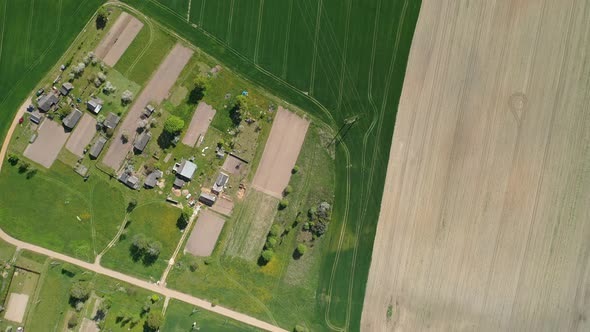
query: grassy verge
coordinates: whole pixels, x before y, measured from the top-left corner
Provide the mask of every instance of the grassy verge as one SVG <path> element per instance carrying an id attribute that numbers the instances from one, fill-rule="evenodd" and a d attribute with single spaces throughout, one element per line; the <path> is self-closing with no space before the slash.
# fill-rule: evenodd
<path id="1" fill-rule="evenodd" d="M 193 327 L 193 323 L 196 323 L 195 328 L 204 331 L 209 331 L 213 332 L 218 331 L 233 331 L 237 332 L 244 331 L 261 331 L 255 328 L 237 321 L 209 312 L 205 310 L 196 308 L 191 305 L 175 300 L 171 300 L 168 306 L 162 331 L 179 332 L 191 331 Z"/>

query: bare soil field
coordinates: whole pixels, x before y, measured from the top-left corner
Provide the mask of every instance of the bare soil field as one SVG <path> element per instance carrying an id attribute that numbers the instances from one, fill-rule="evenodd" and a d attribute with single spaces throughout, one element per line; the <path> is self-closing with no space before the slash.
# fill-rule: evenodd
<path id="1" fill-rule="evenodd" d="M 134 17 L 123 11 L 111 28 L 96 48 L 95 53 L 98 58 L 102 59 L 106 65 L 113 67 L 117 62 L 143 27 L 143 23 Z"/>
<path id="2" fill-rule="evenodd" d="M 189 146 L 194 147 L 196 143 L 199 145 L 198 141 L 200 137 L 205 135 L 210 124 L 212 120 L 216 113 L 216 110 L 209 105 L 203 102 L 200 102 L 197 107 L 195 112 L 192 118 L 188 129 L 185 135 L 182 140 L 182 143 Z"/>
<path id="3" fill-rule="evenodd" d="M 38 130 L 38 136 L 34 143 L 28 145 L 24 152 L 24 156 L 41 165 L 47 168 L 50 168 L 70 134 L 71 133 L 65 131 L 61 125 L 53 121 L 45 119 Z"/>
<path id="4" fill-rule="evenodd" d="M 25 315 L 29 297 L 30 296 L 26 294 L 14 293 L 10 293 L 9 298 L 8 305 L 5 313 L 4 318 L 10 321 L 21 323 L 23 322 L 24 315 Z"/>
<path id="5" fill-rule="evenodd" d="M 83 152 L 85 147 L 89 144 L 96 133 L 96 126 L 97 122 L 95 118 L 90 115 L 85 113 L 81 119 L 72 133 L 66 144 L 66 148 L 71 152 L 75 154 L 80 157 L 83 157 Z"/>
<path id="6" fill-rule="evenodd" d="M 278 198 L 282 198 L 282 193 L 285 187 L 288 185 L 292 170 L 295 165 L 309 126 L 309 121 L 279 106 L 278 112 L 275 119 L 259 165 L 253 180 L 252 186 L 257 189 Z"/>
<path id="7" fill-rule="evenodd" d="M 588 266 L 590 243 L 590 88 L 590 3 L 586 1 L 476 1 L 467 5 L 451 0 L 424 0 L 413 41 L 395 127 L 387 176 L 366 291 L 361 326 L 363 331 L 422 331 L 426 330 L 513 331 L 590 331 L 590 282 Z"/>
<path id="8" fill-rule="evenodd" d="M 121 164 L 128 152 L 132 150 L 134 137 L 130 137 L 126 143 L 121 138 L 122 133 L 128 133 L 130 136 L 135 134 L 137 125 L 143 110 L 146 105 L 151 102 L 158 104 L 162 102 L 168 95 L 171 88 L 194 52 L 190 49 L 185 47 L 180 44 L 176 44 L 172 50 L 164 60 L 141 93 L 134 102 L 122 123 L 118 128 L 113 140 L 102 162 L 107 166 L 117 170 Z"/>
<path id="9" fill-rule="evenodd" d="M 227 155 L 227 156 L 222 166 L 222 169 L 229 173 L 233 175 L 242 175 L 246 172 L 247 164 L 241 160 L 231 155 Z"/>
<path id="10" fill-rule="evenodd" d="M 217 200 L 211 209 L 212 210 L 217 212 L 226 216 L 231 216 L 232 211 L 234 206 L 234 202 L 228 198 L 223 195 L 219 196 Z"/>
<path id="11" fill-rule="evenodd" d="M 225 222 L 223 218 L 216 214 L 207 210 L 201 212 L 190 236 L 185 248 L 185 252 L 188 252 L 196 256 L 201 256 L 205 257 L 211 255 L 214 249 Z"/>

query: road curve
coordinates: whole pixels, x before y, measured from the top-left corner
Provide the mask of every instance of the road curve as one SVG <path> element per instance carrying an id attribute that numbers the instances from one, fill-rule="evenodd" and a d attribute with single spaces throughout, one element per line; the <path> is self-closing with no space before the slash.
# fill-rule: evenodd
<path id="1" fill-rule="evenodd" d="M 244 314 L 219 306 L 214 306 L 208 301 L 174 290 L 168 288 L 162 285 L 158 285 L 112 270 L 103 267 L 98 263 L 89 263 L 54 251 L 29 243 L 21 241 L 12 237 L 0 229 L 0 238 L 6 242 L 15 246 L 19 249 L 24 249 L 72 264 L 94 272 L 100 274 L 116 279 L 153 292 L 197 306 L 204 309 L 244 323 L 265 330 L 275 332 L 288 332 L 286 330 Z M 30 103 L 30 96 L 19 109 L 7 133 L 0 150 L 0 171 L 2 168 L 10 140 L 20 118 Z"/>

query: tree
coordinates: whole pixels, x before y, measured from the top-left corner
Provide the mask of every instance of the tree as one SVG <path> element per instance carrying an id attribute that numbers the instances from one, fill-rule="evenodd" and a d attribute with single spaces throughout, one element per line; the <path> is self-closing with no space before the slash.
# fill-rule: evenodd
<path id="1" fill-rule="evenodd" d="M 28 171 L 26 175 L 26 178 L 29 179 L 33 178 L 37 173 L 38 172 L 37 168 L 33 167 L 31 167 Z"/>
<path id="2" fill-rule="evenodd" d="M 173 116 L 168 117 L 165 122 L 163 130 L 170 134 L 175 134 L 181 131 L 184 127 L 184 120 L 177 116 L 171 115 Z"/>
<path id="3" fill-rule="evenodd" d="M 297 246 L 297 248 L 296 249 L 299 255 L 303 255 L 307 252 L 308 248 L 305 244 L 301 243 Z"/>
<path id="4" fill-rule="evenodd" d="M 81 76 L 82 72 L 83 73 L 86 66 L 83 62 L 80 63 L 72 67 L 72 72 L 76 78 L 80 76 Z"/>
<path id="5" fill-rule="evenodd" d="M 103 88 L 103 92 L 107 95 L 108 95 L 116 91 L 117 88 L 109 81 L 108 80 Z"/>
<path id="6" fill-rule="evenodd" d="M 276 246 L 277 242 L 277 238 L 272 236 L 270 237 L 268 237 L 266 244 L 265 243 L 266 248 L 270 249 L 274 249 Z"/>
<path id="7" fill-rule="evenodd" d="M 162 245 L 159 241 L 151 240 L 148 244 L 146 250 L 146 255 L 148 256 L 152 259 L 154 259 L 158 257 L 160 253 Z"/>
<path id="8" fill-rule="evenodd" d="M 97 75 L 97 79 L 100 80 L 100 84 L 101 83 L 105 82 L 107 78 L 106 76 L 107 75 L 102 72 L 99 72 Z"/>
<path id="9" fill-rule="evenodd" d="M 194 258 L 192 258 L 189 267 L 190 271 L 193 272 L 197 271 L 199 267 L 198 261 Z"/>
<path id="10" fill-rule="evenodd" d="M 267 249 L 263 251 L 261 255 L 262 260 L 265 264 L 271 261 L 274 256 L 274 251 L 271 249 Z"/>
<path id="11" fill-rule="evenodd" d="M 293 189 L 291 185 L 289 185 L 284 189 L 283 194 L 285 196 L 289 195 L 292 191 Z"/>
<path id="12" fill-rule="evenodd" d="M 108 14 L 104 8 L 101 8 L 98 12 L 96 19 L 96 28 L 99 29 L 104 29 L 106 25 L 108 18 Z"/>
<path id="13" fill-rule="evenodd" d="M 127 211 L 128 213 L 133 211 L 137 205 L 138 204 L 136 199 L 132 198 L 129 202 L 127 207 Z"/>
<path id="14" fill-rule="evenodd" d="M 121 101 L 123 105 L 126 105 L 130 103 L 133 99 L 133 97 L 134 97 L 132 92 L 128 90 L 126 90 L 122 93 L 121 97 Z"/>
<path id="15" fill-rule="evenodd" d="M 282 199 L 281 201 L 280 199 L 279 206 L 279 210 L 283 210 L 284 209 L 289 205 L 289 201 L 286 199 Z"/>
<path id="16" fill-rule="evenodd" d="M 177 227 L 181 230 L 185 229 L 188 225 L 188 223 L 193 212 L 192 208 L 191 208 L 187 206 L 183 208 L 182 212 L 177 221 Z"/>
<path id="17" fill-rule="evenodd" d="M 19 159 L 18 155 L 17 155 L 13 153 L 9 153 L 8 156 L 8 162 L 13 166 L 14 166 L 18 163 Z"/>
<path id="18" fill-rule="evenodd" d="M 209 87 L 209 82 L 207 78 L 202 76 L 200 76 L 194 81 L 194 86 L 189 95 L 188 102 L 191 104 L 196 104 L 205 96 L 206 92 L 206 91 Z"/>
<path id="19" fill-rule="evenodd" d="M 71 289 L 70 290 L 70 298 L 76 302 L 83 302 L 87 300 L 90 294 L 91 288 L 91 287 L 90 283 L 81 281 L 78 281 L 73 284 Z"/>
<path id="20" fill-rule="evenodd" d="M 295 165 L 292 170 L 291 173 L 294 174 L 298 173 L 299 169 L 299 166 L 297 165 Z"/>
<path id="21" fill-rule="evenodd" d="M 153 311 L 148 314 L 146 321 L 146 325 L 145 327 L 150 331 L 156 331 L 159 329 L 163 322 L 163 317 L 161 313 L 162 312 Z"/>
<path id="22" fill-rule="evenodd" d="M 247 116 L 248 110 L 248 106 L 247 101 L 245 96 L 241 95 L 240 95 L 236 97 L 234 104 L 230 110 L 230 117 L 235 126 L 238 126 L 241 122 L 243 117 Z"/>
<path id="23" fill-rule="evenodd" d="M 134 236 L 132 240 L 132 247 L 135 255 L 139 256 L 138 257 L 143 255 L 148 248 L 149 242 L 147 238 L 143 233 L 139 233 Z"/>
<path id="24" fill-rule="evenodd" d="M 21 162 L 19 165 L 19 173 L 24 173 L 29 169 L 30 165 L 28 162 L 22 161 Z"/>
<path id="25" fill-rule="evenodd" d="M 269 232 L 270 236 L 278 237 L 281 233 L 281 227 L 277 224 L 273 224 L 271 227 Z"/>

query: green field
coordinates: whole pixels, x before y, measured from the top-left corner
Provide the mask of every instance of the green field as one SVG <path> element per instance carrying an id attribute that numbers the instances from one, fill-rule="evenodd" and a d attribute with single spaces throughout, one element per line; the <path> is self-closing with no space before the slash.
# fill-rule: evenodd
<path id="1" fill-rule="evenodd" d="M 420 6 L 420 0 L 408 1 L 306 0 L 280 3 L 265 1 L 262 10 L 241 11 L 242 19 L 260 27 L 269 25 L 265 21 L 289 22 L 289 27 L 272 26 L 270 32 L 259 29 L 246 29 L 234 34 L 237 29 L 231 29 L 228 37 L 228 23 L 232 10 L 230 1 L 206 2 L 204 6 L 194 6 L 200 2 L 192 1 L 190 22 L 186 22 L 186 13 L 180 13 L 161 4 L 165 2 L 125 0 L 130 4 L 181 35 L 228 66 L 281 97 L 295 104 L 335 128 L 340 128 L 345 118 L 358 115 L 359 119 L 336 149 L 336 200 L 333 224 L 329 232 L 330 242 L 325 249 L 317 298 L 331 299 L 326 303 L 315 301 L 316 310 L 325 313 L 325 326 L 358 330 L 374 235 L 378 218 L 396 112 L 412 37 Z M 258 40 L 253 51 L 236 43 L 237 39 Z M 281 41 L 286 41 L 286 52 L 276 45 L 275 31 L 282 31 Z M 223 15 L 213 8 L 230 7 Z"/>
<path id="2" fill-rule="evenodd" d="M 154 281 L 159 280 L 164 270 L 168 264 L 167 260 L 171 257 L 181 236 L 180 232 L 176 225 L 176 222 L 180 216 L 181 210 L 162 202 L 139 205 L 129 216 L 128 221 L 128 226 L 126 230 L 124 239 L 122 239 L 114 246 L 106 252 L 101 261 L 102 265 L 125 273 Z M 152 264 L 146 264 L 141 260 L 133 260 L 130 254 L 130 248 L 133 238 L 136 234 L 143 234 L 158 241 L 163 245 L 158 259 Z"/>
<path id="3" fill-rule="evenodd" d="M 103 0 L 62 0 L 58 2 L 48 1 L 20 0 L 1 0 L 0 5 L 0 73 L 1 77 L 0 84 L 0 138 L 4 138 L 6 132 L 9 127 L 15 112 L 38 82 L 56 63 L 94 13 Z"/>
<path id="4" fill-rule="evenodd" d="M 258 329 L 231 319 L 227 318 L 176 300 L 171 300 L 166 313 L 165 322 L 161 330 L 172 332 L 180 332 L 191 331 L 192 325 L 196 322 L 195 328 L 205 331 L 217 332 L 230 331 L 240 332 L 245 331 L 259 331 Z"/>
<path id="5" fill-rule="evenodd" d="M 93 261 L 95 255 L 100 252 L 115 235 L 125 213 L 125 208 L 120 191 L 99 178 L 93 178 L 86 182 L 63 163 L 56 161 L 51 170 L 41 170 L 31 179 L 27 179 L 26 175 L 19 173 L 18 168 L 6 162 L 0 173 L 0 194 L 3 203 L 0 207 L 0 224 L 4 230 L 19 239 L 25 239 L 50 249 L 88 261 Z M 15 188 L 27 188 L 26 195 L 15 192 Z"/>

